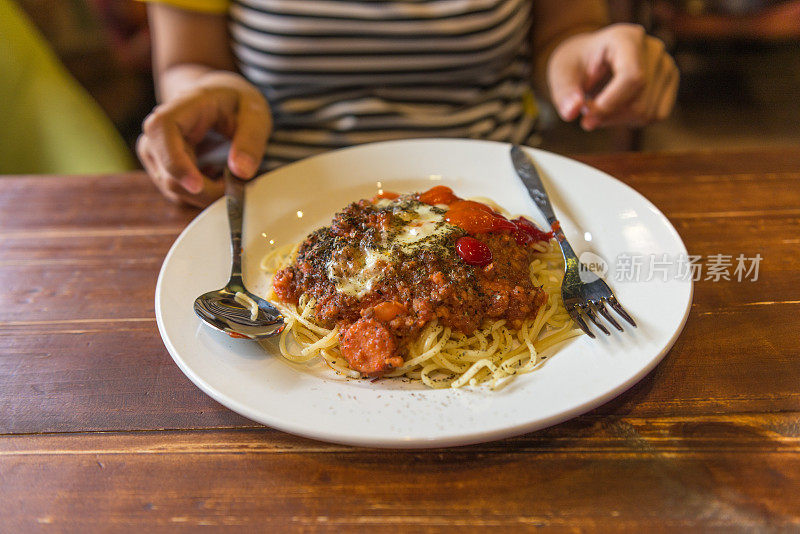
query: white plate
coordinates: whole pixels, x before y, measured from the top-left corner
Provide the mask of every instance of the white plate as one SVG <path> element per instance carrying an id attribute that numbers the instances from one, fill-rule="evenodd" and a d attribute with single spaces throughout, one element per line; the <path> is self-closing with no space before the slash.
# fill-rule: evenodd
<path id="1" fill-rule="evenodd" d="M 687 252 L 679 236 L 663 214 L 636 191 L 600 171 L 561 156 L 530 149 L 541 170 L 563 227 L 578 255 L 589 250 L 607 260 L 612 269 L 606 277 L 627 310 L 634 316 L 640 328 L 593 340 L 584 335 L 563 345 L 538 371 L 518 377 L 509 387 L 495 392 L 481 387 L 456 390 L 427 390 L 414 383 L 385 379 L 374 382 L 339 377 L 322 364 L 307 366 L 291 364 L 251 342 L 233 339 L 202 325 L 191 309 L 196 295 L 224 286 L 229 274 L 229 241 L 224 202 L 218 201 L 199 215 L 177 239 L 164 261 L 158 281 L 155 301 L 159 332 L 177 365 L 198 387 L 225 406 L 253 420 L 284 431 L 326 441 L 365 446 L 409 448 L 457 445 L 493 440 L 536 430 L 575 417 L 617 396 L 646 375 L 665 355 L 683 328 L 691 304 L 692 282 L 676 278 L 674 263 L 665 277 L 660 271 L 648 282 L 649 254 L 672 263 Z M 543 220 L 514 173 L 507 144 L 466 140 L 407 140 L 373 144 L 335 151 L 288 165 L 260 178 L 248 188 L 245 221 L 245 281 L 260 294 L 265 294 L 257 263 L 270 246 L 298 241 L 313 229 L 328 223 L 334 213 L 352 201 L 374 195 L 378 187 L 397 192 L 424 190 L 436 184 L 446 184 L 462 197 L 486 196 L 510 211 Z M 613 268 L 636 263 L 625 258 L 639 258 L 643 265 L 639 281 L 614 281 L 617 275 L 629 276 L 634 270 Z"/>

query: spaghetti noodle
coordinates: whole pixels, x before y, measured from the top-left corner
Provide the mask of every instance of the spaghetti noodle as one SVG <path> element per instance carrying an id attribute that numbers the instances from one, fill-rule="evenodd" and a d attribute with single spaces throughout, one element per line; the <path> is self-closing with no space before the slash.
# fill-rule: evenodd
<path id="1" fill-rule="evenodd" d="M 248 308 L 250 312 L 250 318 L 253 322 L 258 316 L 258 304 L 251 298 L 246 294 L 242 292 L 236 292 L 234 295 L 234 300 L 240 304 Z"/>
<path id="2" fill-rule="evenodd" d="M 494 237 L 483 232 L 468 218 L 458 216 L 458 197 L 424 194 L 375 200 L 358 203 L 371 218 L 376 213 L 403 214 L 410 209 L 415 213 L 399 230 L 384 219 L 377 223 L 373 238 L 361 255 L 345 254 L 350 270 L 344 273 L 333 259 L 341 250 L 334 246 L 325 252 L 330 257 L 324 266 L 313 257 L 313 242 L 325 240 L 317 230 L 304 243 L 275 250 L 264 256 L 260 267 L 271 279 L 272 298 L 288 323 L 278 342 L 282 356 L 300 364 L 321 358 L 336 372 L 355 379 L 366 376 L 401 377 L 417 380 L 432 388 L 459 387 L 484 383 L 495 389 L 516 376 L 539 368 L 559 342 L 579 334 L 561 302 L 560 289 L 564 264 L 556 242 L 541 232 L 511 237 L 531 223 L 517 219 L 513 225 L 494 208 L 484 207 L 506 222 L 489 220 L 488 224 L 503 226 Z M 481 275 L 474 293 L 452 289 L 460 284 L 440 280 L 440 271 L 421 279 L 434 290 L 417 288 L 412 300 L 405 288 L 394 294 L 386 290 L 400 284 L 391 278 L 393 265 L 411 261 L 432 251 L 442 254 L 449 251 L 455 277 Z M 315 266 L 319 280 L 327 281 L 326 291 L 300 291 L 295 302 L 286 297 L 286 278 Z M 523 277 L 508 281 L 503 278 L 501 262 L 514 266 L 514 259 L 524 252 L 524 258 L 532 258 Z M 361 358 L 361 344 L 370 352 L 381 351 L 392 358 L 381 359 L 380 367 L 369 367 L 372 361 Z M 468 247 L 486 247 L 498 257 L 480 266 L 481 257 Z M 465 317 L 455 315 L 452 308 L 468 307 L 473 300 L 484 313 L 464 313 Z M 417 230 L 411 247 L 396 236 L 406 235 L 408 224 Z M 439 303 L 434 313 L 428 313 L 422 294 Z M 443 208 L 427 210 L 419 205 L 426 197 Z M 389 235 L 401 240 L 385 250 L 376 245 L 387 241 Z M 455 292 L 454 305 L 447 306 L 446 291 Z M 512 298 L 505 308 L 498 308 L 494 301 Z M 515 248 L 515 256 L 502 256 L 503 248 Z M 400 249 L 402 261 L 391 254 Z M 476 238 L 477 245 L 463 239 Z M 458 228 L 449 221 L 461 222 Z"/>

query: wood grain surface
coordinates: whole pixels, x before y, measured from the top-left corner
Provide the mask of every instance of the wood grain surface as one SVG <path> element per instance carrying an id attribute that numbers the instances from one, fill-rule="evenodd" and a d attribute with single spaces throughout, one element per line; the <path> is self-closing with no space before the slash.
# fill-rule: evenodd
<path id="1" fill-rule="evenodd" d="M 158 335 L 152 306 L 157 274 L 169 246 L 197 212 L 165 202 L 142 173 L 107 176 L 21 176 L 0 179 L 0 532 L 63 531 L 195 530 L 199 526 L 238 526 L 249 531 L 323 531 L 414 532 L 516 530 L 550 527 L 558 531 L 800 531 L 800 151 L 800 147 L 759 151 L 596 155 L 578 158 L 615 176 L 648 197 L 674 224 L 691 254 L 762 255 L 758 281 L 697 281 L 691 314 L 683 333 L 660 366 L 627 393 L 587 414 L 549 429 L 497 442 L 460 448 L 415 451 L 385 451 L 324 444 L 262 427 L 220 406 L 188 381 L 171 360 Z"/>

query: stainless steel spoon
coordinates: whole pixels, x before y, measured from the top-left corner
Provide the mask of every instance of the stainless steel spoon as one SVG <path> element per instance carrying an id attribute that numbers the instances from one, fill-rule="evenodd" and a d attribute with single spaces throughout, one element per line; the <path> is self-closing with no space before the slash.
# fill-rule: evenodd
<path id="1" fill-rule="evenodd" d="M 242 277 L 241 255 L 242 245 L 242 229 L 245 189 L 245 182 L 234 176 L 226 166 L 224 173 L 226 200 L 231 239 L 232 259 L 231 277 L 226 286 L 219 290 L 206 293 L 197 298 L 194 303 L 194 312 L 208 325 L 233 337 L 241 337 L 256 340 L 272 336 L 281 332 L 285 325 L 283 317 L 277 309 L 267 301 L 250 292 L 245 288 Z M 257 316 L 252 320 L 251 308 L 237 301 L 235 297 L 238 292 L 255 302 L 258 308 Z"/>

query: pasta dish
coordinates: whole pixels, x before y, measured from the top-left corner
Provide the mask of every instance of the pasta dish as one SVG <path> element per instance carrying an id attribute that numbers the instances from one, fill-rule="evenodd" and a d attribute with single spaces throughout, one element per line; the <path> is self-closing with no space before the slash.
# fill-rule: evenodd
<path id="1" fill-rule="evenodd" d="M 498 388 L 516 375 L 533 371 L 547 359 L 548 350 L 565 339 L 578 335 L 561 301 L 560 290 L 564 264 L 556 242 L 525 217 L 510 218 L 491 201 L 458 198 L 449 187 L 438 186 L 421 193 L 398 194 L 383 192 L 373 198 L 353 202 L 335 215 L 330 225 L 317 229 L 299 244 L 270 252 L 260 265 L 271 279 L 272 300 L 283 314 L 287 324 L 279 340 L 281 355 L 294 362 L 308 362 L 321 357 L 333 370 L 352 378 L 405 377 L 435 388 L 483 384 Z"/>

